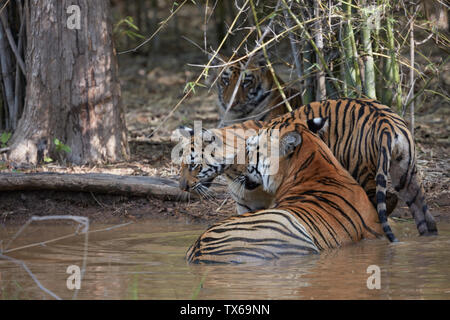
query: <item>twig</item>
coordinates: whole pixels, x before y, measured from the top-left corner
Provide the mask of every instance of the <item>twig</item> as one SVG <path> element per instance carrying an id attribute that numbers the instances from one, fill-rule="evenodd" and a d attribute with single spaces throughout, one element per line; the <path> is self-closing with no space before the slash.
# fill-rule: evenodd
<path id="1" fill-rule="evenodd" d="M 12 74 L 12 62 L 7 49 L 7 42 L 5 36 L 4 30 L 2 25 L 0 22 L 0 66 L 3 83 L 4 94 L 6 98 L 5 105 L 8 107 L 4 109 L 9 111 L 8 117 L 5 117 L 6 121 L 6 129 L 8 130 L 12 121 L 15 117 L 14 106 L 14 98 Z"/>
<path id="2" fill-rule="evenodd" d="M 17 114 L 12 125 L 12 129 L 16 129 L 18 120 L 22 109 L 22 86 L 21 75 L 19 71 L 20 66 L 17 62 L 16 66 L 15 83 L 15 94 L 14 109 L 16 110 Z M 20 13 L 21 19 L 21 23 L 19 31 L 18 40 L 18 54 L 21 55 L 23 46 L 23 35 L 25 28 L 25 21 L 23 17 L 22 8 L 18 0 L 18 9 Z"/>
<path id="3" fill-rule="evenodd" d="M 88 238 L 89 224 L 89 219 L 85 217 L 66 215 L 58 215 L 54 216 L 32 216 L 19 230 L 10 240 L 5 247 L 5 250 L 30 224 L 34 221 L 59 220 L 72 220 L 79 223 L 79 226 L 83 225 L 84 227 L 81 233 L 85 233 L 85 239 L 84 250 L 83 263 L 80 276 L 80 282 L 82 278 L 83 279 L 86 267 L 87 259 Z M 17 247 L 16 249 L 1 251 L 0 257 L 11 261 L 22 266 L 36 283 L 40 289 L 44 291 L 56 299 L 61 301 L 61 298 L 40 284 L 40 283 L 23 261 L 17 260 L 3 255 L 3 253 L 10 252 L 13 250 L 18 250 Z M 73 296 L 73 300 L 75 298 L 79 289 L 76 288 Z M 34 244 L 37 245 L 41 245 L 44 243 Z M 31 245 L 27 246 L 30 247 Z"/>
<path id="4" fill-rule="evenodd" d="M 62 300 L 59 296 L 54 293 L 42 285 L 40 282 L 30 270 L 24 262 L 20 260 L 15 259 L 11 257 L 0 254 L 0 258 L 7 260 L 19 265 L 29 274 L 32 279 L 40 289 L 48 294 L 57 300 Z"/>
<path id="5" fill-rule="evenodd" d="M 105 208 L 105 204 L 104 206 L 101 202 L 100 203 L 94 195 L 93 192 L 90 192 L 90 193 L 93 198 L 97 203 L 98 204 L 103 208 Z"/>
<path id="6" fill-rule="evenodd" d="M 293 19 L 299 28 L 303 30 L 306 37 L 316 53 L 330 79 L 334 79 L 334 77 L 332 73 L 329 69 L 325 59 L 323 56 L 322 52 L 318 49 L 313 39 L 308 31 L 305 27 L 304 23 L 302 23 L 292 11 L 289 7 L 286 2 L 286 0 L 282 0 L 283 3 L 286 9 Z M 338 92 L 341 92 L 341 88 L 337 81 L 332 81 L 333 84 Z"/>
<path id="7" fill-rule="evenodd" d="M 76 232 L 71 234 L 52 239 L 37 243 L 33 243 L 31 244 L 13 248 L 8 250 L 3 251 L 2 253 L 8 253 L 17 251 L 34 247 L 41 246 L 51 243 L 55 242 L 80 235 L 81 234 Z M 134 223 L 135 222 L 131 221 L 126 223 L 109 227 L 90 231 L 86 232 L 90 234 L 99 232 L 108 231 Z"/>
<path id="8" fill-rule="evenodd" d="M 273 67 L 269 59 L 269 58 L 266 47 L 265 46 L 262 48 L 265 59 L 267 61 L 267 65 L 277 88 L 285 103 L 288 111 L 291 112 L 292 108 L 283 90 L 277 77 Z M 250 0 L 251 7 L 254 19 L 255 19 L 255 24 L 257 29 L 258 35 L 261 38 L 263 34 L 262 33 L 260 29 L 258 20 L 255 7 L 253 0 Z M 278 1 L 276 7 L 274 11 L 276 12 L 277 11 L 280 4 L 280 1 Z M 270 30 L 270 27 L 266 27 L 266 31 Z"/>
<path id="9" fill-rule="evenodd" d="M 12 51 L 14 53 L 17 62 L 20 67 L 20 68 L 24 75 L 26 75 L 25 63 L 24 62 L 17 47 L 10 29 L 7 17 L 6 18 L 5 12 L 0 13 L 0 18 L 9 43 Z M 21 29 L 22 29 L 23 22 L 22 20 Z"/>
<path id="10" fill-rule="evenodd" d="M 195 86 L 198 84 L 201 79 L 206 73 L 211 64 L 214 60 L 230 34 L 240 15 L 242 14 L 243 10 L 240 10 L 236 16 L 234 20 L 230 26 L 227 33 L 219 45 L 218 48 L 202 71 L 193 84 L 187 91 L 184 95 L 172 109 L 169 113 L 148 137 L 152 137 L 166 122 L 174 113 L 178 108 L 186 99 L 193 91 Z M 249 0 L 246 0 L 243 6 L 243 8 L 246 6 Z"/>
<path id="11" fill-rule="evenodd" d="M 168 22 L 183 6 L 188 0 L 184 0 L 177 8 L 177 9 L 172 12 L 165 20 L 160 23 L 160 25 L 154 33 L 140 44 L 134 48 L 120 52 L 116 53 L 119 55 L 128 53 L 133 52 L 135 52 L 154 38 L 159 32 Z"/>
<path id="12" fill-rule="evenodd" d="M 7 0 L 0 10 L 0 15 L 8 4 L 9 4 L 10 0 Z"/>
<path id="13" fill-rule="evenodd" d="M 289 37 L 291 49 L 294 61 L 294 64 L 296 68 L 297 76 L 298 78 L 302 78 L 302 71 L 300 63 L 298 56 L 299 50 L 297 46 L 297 43 L 295 39 L 295 34 L 292 32 L 290 32 L 288 37 Z M 292 26 L 291 20 L 288 13 L 286 9 L 283 9 L 283 13 L 285 18 L 285 22 L 288 29 L 290 29 Z"/>
<path id="14" fill-rule="evenodd" d="M 414 92 L 415 78 L 414 66 L 415 62 L 415 46 L 414 33 L 414 29 L 415 13 L 414 16 L 411 20 L 410 25 L 410 63 L 412 67 L 411 69 L 410 67 L 410 92 Z M 412 100 L 410 106 L 410 116 L 411 118 L 410 129 L 412 137 L 414 137 L 414 131 L 415 123 L 414 125 L 415 119 L 414 115 L 415 109 L 415 105 L 414 100 Z"/>

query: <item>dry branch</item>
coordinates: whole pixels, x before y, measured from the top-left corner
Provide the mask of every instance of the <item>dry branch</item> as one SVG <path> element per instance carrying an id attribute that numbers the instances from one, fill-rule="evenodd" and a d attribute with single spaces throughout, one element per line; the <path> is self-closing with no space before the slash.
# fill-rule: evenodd
<path id="1" fill-rule="evenodd" d="M 4 173 L 0 175 L 0 191 L 50 190 L 84 192 L 93 192 L 111 194 L 134 196 L 146 196 L 150 195 L 161 199 L 185 201 L 189 199 L 189 193 L 180 190 L 176 181 L 157 177 L 135 176 L 122 176 L 110 174 L 73 174 L 51 173 Z M 190 198 L 196 198 L 196 194 L 191 194 Z"/>
<path id="2" fill-rule="evenodd" d="M 24 75 L 26 75 L 26 71 L 25 64 L 20 53 L 20 50 L 16 44 L 10 28 L 9 26 L 8 19 L 6 16 L 5 12 L 4 12 L 0 14 L 0 19 L 3 25 L 3 28 L 6 34 L 6 36 L 9 42 L 10 47 L 16 59 L 17 63 L 19 66 Z"/>

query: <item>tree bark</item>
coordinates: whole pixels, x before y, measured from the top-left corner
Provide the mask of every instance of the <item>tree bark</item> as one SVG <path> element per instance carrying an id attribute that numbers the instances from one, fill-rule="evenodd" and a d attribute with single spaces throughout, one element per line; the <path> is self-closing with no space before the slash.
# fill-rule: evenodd
<path id="1" fill-rule="evenodd" d="M 47 156 L 53 159 L 61 158 L 54 144 L 55 137 L 71 148 L 71 152 L 63 154 L 68 161 L 75 164 L 100 163 L 122 161 L 128 159 L 129 149 L 127 140 L 123 106 L 120 101 L 120 87 L 118 79 L 118 69 L 112 37 L 112 28 L 109 20 L 110 14 L 109 0 L 90 0 L 31 0 L 27 34 L 27 50 L 26 59 L 27 79 L 26 98 L 24 112 L 17 129 L 11 140 L 9 156 L 9 160 L 16 163 L 38 164 Z M 75 13 L 68 13 L 67 8 L 73 4 L 80 8 L 80 28 L 70 29 L 67 22 Z"/>

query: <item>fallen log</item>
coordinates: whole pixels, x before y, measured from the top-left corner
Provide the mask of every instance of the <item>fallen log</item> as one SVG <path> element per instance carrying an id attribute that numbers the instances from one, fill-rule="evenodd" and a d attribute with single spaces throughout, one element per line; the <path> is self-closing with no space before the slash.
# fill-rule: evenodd
<path id="1" fill-rule="evenodd" d="M 185 201 L 189 199 L 196 199 L 197 196 L 180 190 L 176 181 L 168 179 L 156 177 L 138 176 L 127 176 L 108 174 L 75 174 L 49 173 L 4 173 L 0 174 L 0 191 L 52 190 L 102 193 L 133 196 L 151 196 L 168 200 Z"/>

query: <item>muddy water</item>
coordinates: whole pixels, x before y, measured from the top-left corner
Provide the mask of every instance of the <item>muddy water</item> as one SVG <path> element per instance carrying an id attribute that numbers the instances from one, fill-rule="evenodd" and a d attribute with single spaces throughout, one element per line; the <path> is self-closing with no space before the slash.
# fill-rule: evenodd
<path id="1" fill-rule="evenodd" d="M 76 299 L 407 299 L 450 299 L 450 224 L 440 224 L 440 237 L 418 238 L 415 226 L 410 222 L 396 223 L 393 228 L 401 243 L 391 245 L 385 240 L 364 241 L 360 243 L 324 253 L 318 256 L 298 257 L 253 264 L 218 266 L 187 265 L 184 260 L 185 252 L 207 225 L 176 223 L 172 221 L 148 220 L 107 231 L 90 233 L 86 252 L 85 237 L 81 235 L 38 246 L 3 253 L 24 263 L 41 285 L 62 299 L 72 299 L 76 293 Z M 53 299 L 53 297 L 39 288 L 22 266 L 0 258 L 0 299 Z M 22 235 L 7 247 L 10 249 L 63 236 L 74 232 L 74 226 L 39 222 L 31 225 Z M 66 273 L 68 266 L 75 265 L 83 269 L 83 257 L 86 257 L 86 267 L 79 291 L 68 290 L 67 278 L 71 275 Z M 367 268 L 371 265 L 380 266 L 380 289 L 369 290 L 367 286 Z M 0 241 L 3 240 L 3 249 L 18 227 L 0 227 Z M 111 225 L 91 225 L 89 230 L 98 230 Z M 75 285 L 76 281 L 69 281 L 69 285 Z"/>

